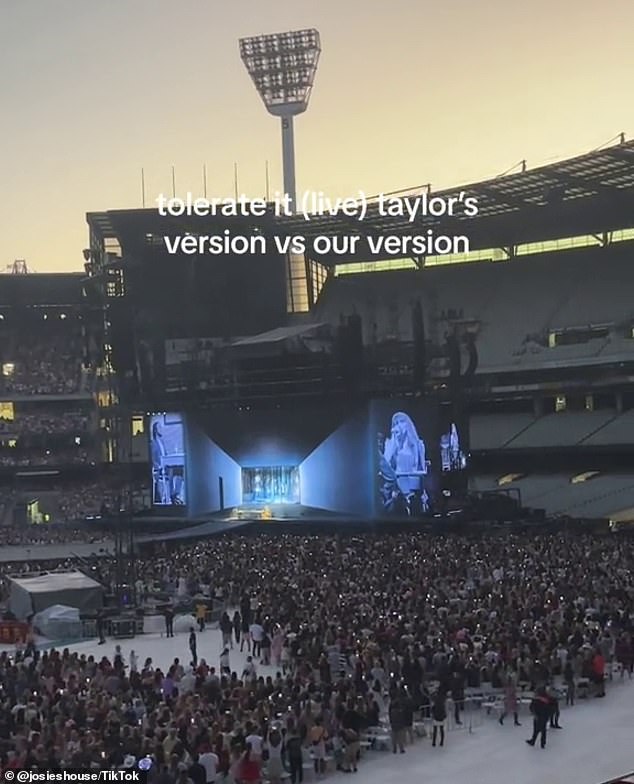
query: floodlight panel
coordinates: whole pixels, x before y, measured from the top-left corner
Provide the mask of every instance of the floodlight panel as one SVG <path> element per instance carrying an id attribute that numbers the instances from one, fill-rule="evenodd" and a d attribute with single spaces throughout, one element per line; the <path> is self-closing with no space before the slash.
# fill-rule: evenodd
<path id="1" fill-rule="evenodd" d="M 269 55 L 296 50 L 321 49 L 319 32 L 315 29 L 307 29 L 303 30 L 264 35 L 240 39 L 240 50 L 242 58 L 258 55 Z"/>
<path id="2" fill-rule="evenodd" d="M 261 36 L 243 39 L 239 42 L 241 57 L 267 109 L 274 114 L 296 114 L 304 111 L 307 107 L 317 68 L 321 49 L 319 34 L 317 30 L 312 29 Z"/>

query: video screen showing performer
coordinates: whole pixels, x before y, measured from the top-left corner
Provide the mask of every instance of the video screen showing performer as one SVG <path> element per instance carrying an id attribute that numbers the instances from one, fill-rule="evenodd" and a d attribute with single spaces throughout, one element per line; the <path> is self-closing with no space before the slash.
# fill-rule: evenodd
<path id="1" fill-rule="evenodd" d="M 152 470 L 153 504 L 161 506 L 182 506 L 186 504 L 185 461 L 184 430 L 183 420 L 180 414 L 156 414 L 151 416 L 150 421 L 151 442 L 150 446 Z"/>
<path id="2" fill-rule="evenodd" d="M 242 468 L 242 503 L 249 503 L 298 504 L 300 500 L 300 472 L 297 466 L 267 466 L 254 468 Z"/>
<path id="3" fill-rule="evenodd" d="M 441 435 L 440 442 L 441 468 L 442 472 L 459 471 L 466 469 L 467 465 L 467 458 L 465 453 L 462 448 L 459 432 L 456 424 L 452 421 L 448 432 Z"/>
<path id="4" fill-rule="evenodd" d="M 426 456 L 425 442 L 420 436 L 415 424 L 409 414 L 399 411 L 392 414 L 389 436 L 379 433 L 379 492 L 384 514 L 416 517 L 430 512 L 430 495 L 426 486 L 431 463 Z"/>

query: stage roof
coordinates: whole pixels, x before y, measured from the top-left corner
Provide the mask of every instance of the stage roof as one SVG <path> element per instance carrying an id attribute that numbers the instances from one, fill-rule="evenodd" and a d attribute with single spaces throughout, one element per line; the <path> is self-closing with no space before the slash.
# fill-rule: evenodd
<path id="1" fill-rule="evenodd" d="M 153 245 L 166 233 L 213 234 L 222 229 L 240 226 L 260 230 L 265 233 L 302 234 L 307 236 L 347 234 L 396 235 L 423 233 L 430 229 L 437 235 L 467 235 L 472 250 L 509 247 L 516 245 L 605 232 L 634 227 L 634 140 L 608 147 L 560 162 L 463 186 L 431 192 L 432 196 L 457 197 L 461 191 L 478 199 L 479 213 L 474 217 L 423 217 L 411 223 L 405 218 L 384 217 L 379 214 L 377 201 L 370 202 L 366 218 L 362 223 L 344 216 L 317 216 L 307 221 L 300 215 L 278 219 L 271 213 L 261 218 L 225 219 L 198 216 L 177 218 L 161 217 L 156 210 L 116 210 L 87 214 L 87 220 L 93 232 L 102 239 L 118 239 L 125 253 L 139 253 L 144 246 Z M 348 256 L 311 256 L 327 264 L 387 259 L 391 255 L 371 255 L 362 239 L 359 252 Z M 427 192 L 426 186 L 391 194 L 402 198 Z"/>

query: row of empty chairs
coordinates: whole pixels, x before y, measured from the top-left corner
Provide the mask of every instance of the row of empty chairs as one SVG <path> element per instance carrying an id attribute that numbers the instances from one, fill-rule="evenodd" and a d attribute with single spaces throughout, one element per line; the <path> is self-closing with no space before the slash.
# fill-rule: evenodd
<path id="1" fill-rule="evenodd" d="M 525 476 L 500 487 L 497 476 L 475 476 L 469 481 L 473 491 L 520 490 L 522 504 L 526 507 L 545 509 L 548 515 L 566 515 L 582 518 L 611 518 L 629 510 L 634 510 L 634 474 L 618 474 L 598 475 L 586 481 L 571 483 L 572 474 L 556 474 L 547 476 L 533 475 Z"/>
<path id="2" fill-rule="evenodd" d="M 539 417 L 527 413 L 507 414 L 473 415 L 470 420 L 470 450 L 519 449 L 558 447 L 618 445 L 634 443 L 634 410 L 629 410 L 620 414 L 610 409 L 592 411 L 564 412 L 549 414 Z"/>
<path id="3" fill-rule="evenodd" d="M 535 367 L 545 364 L 576 363 L 591 360 L 602 361 L 625 352 L 634 352 L 634 340 L 627 339 L 627 325 L 634 316 L 634 305 L 631 298 L 631 249 L 617 246 L 605 249 L 596 247 L 521 258 L 507 262 L 479 262 L 430 266 L 425 269 L 345 275 L 327 281 L 317 304 L 315 319 L 337 324 L 340 314 L 358 313 L 362 318 L 365 344 L 375 341 L 396 340 L 407 341 L 412 339 L 411 302 L 416 299 L 422 303 L 428 339 L 442 340 L 448 324 L 442 316 L 450 311 L 461 314 L 464 321 L 472 320 L 479 323 L 478 345 L 480 371 Z M 614 324 L 612 335 L 580 344 L 549 348 L 547 338 L 549 331 L 580 327 L 592 324 Z M 526 340 L 533 335 L 539 340 Z"/>

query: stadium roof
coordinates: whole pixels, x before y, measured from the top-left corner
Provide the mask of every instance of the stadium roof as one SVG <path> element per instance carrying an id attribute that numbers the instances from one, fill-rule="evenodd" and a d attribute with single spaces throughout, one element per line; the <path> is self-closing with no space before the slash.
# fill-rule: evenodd
<path id="1" fill-rule="evenodd" d="M 4 307 L 21 305 L 28 306 L 67 306 L 83 304 L 82 287 L 83 273 L 34 273 L 30 272 L 26 274 L 0 274 L 0 306 Z"/>
<path id="2" fill-rule="evenodd" d="M 142 244 L 172 233 L 213 234 L 221 228 L 247 224 L 266 233 L 301 234 L 308 236 L 348 234 L 393 235 L 423 234 L 430 229 L 437 235 L 467 235 L 472 250 L 510 247 L 522 244 L 590 234 L 600 235 L 606 232 L 634 227 L 634 140 L 605 148 L 560 162 L 468 185 L 432 192 L 432 196 L 457 197 L 461 191 L 477 199 L 479 211 L 475 217 L 421 217 L 410 223 L 407 217 L 387 217 L 379 214 L 378 200 L 370 201 L 364 222 L 341 215 L 314 216 L 309 222 L 301 215 L 277 218 L 271 214 L 259 219 L 223 219 L 197 216 L 176 218 L 161 217 L 156 210 L 119 210 L 87 214 L 87 220 L 94 233 L 103 239 L 118 238 L 124 251 L 139 250 Z M 391 258 L 390 254 L 372 255 L 362 238 L 357 254 L 346 256 L 312 256 L 327 264 Z M 426 193 L 428 188 L 422 187 L 390 194 L 402 198 Z"/>

